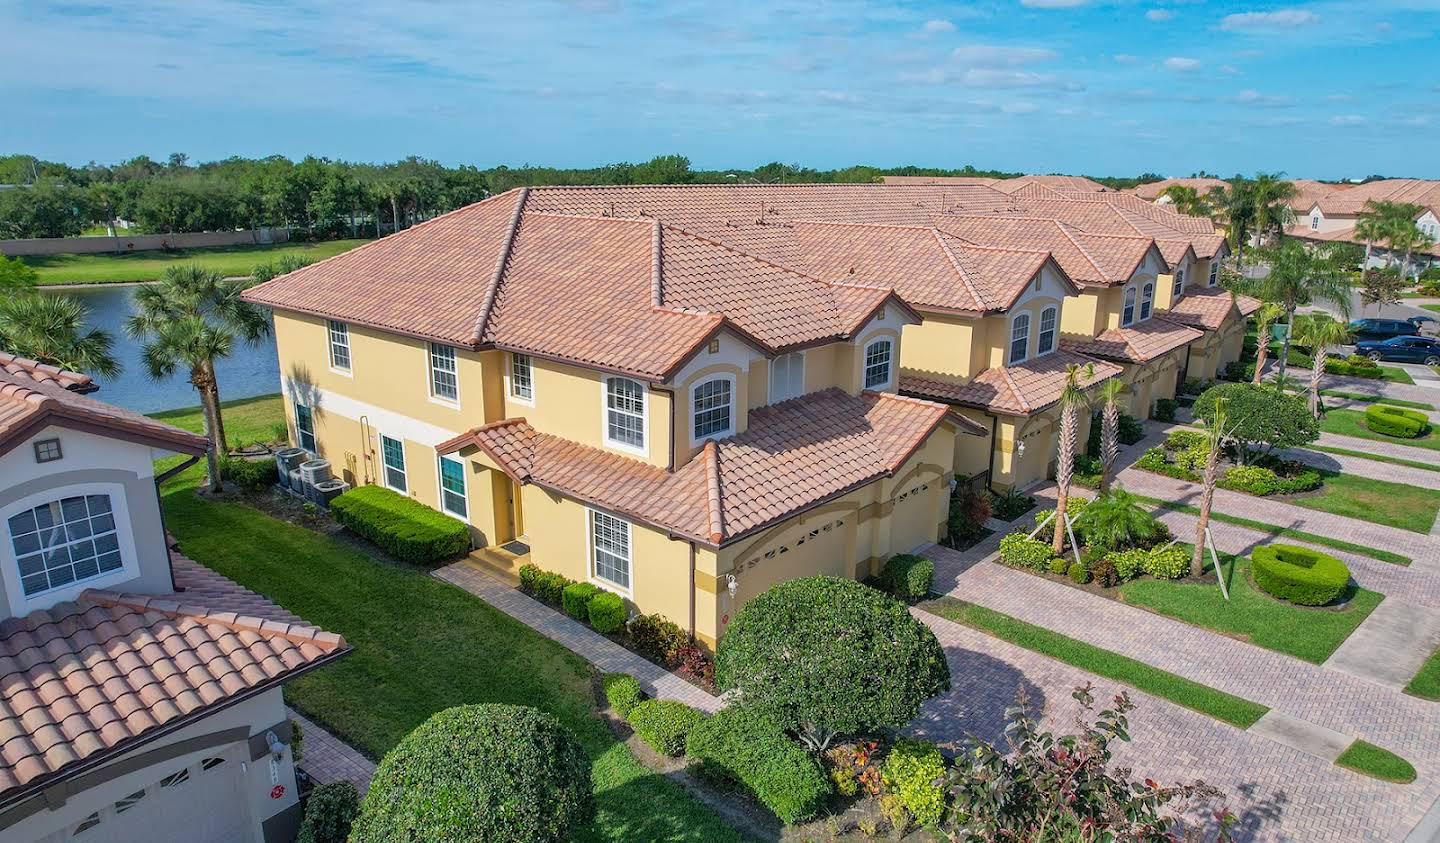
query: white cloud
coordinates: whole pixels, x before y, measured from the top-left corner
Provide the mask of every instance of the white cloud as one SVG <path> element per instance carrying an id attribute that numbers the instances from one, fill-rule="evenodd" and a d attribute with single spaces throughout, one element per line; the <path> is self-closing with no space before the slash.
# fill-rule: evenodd
<path id="1" fill-rule="evenodd" d="M 953 32 L 956 28 L 954 24 L 948 20 L 938 19 L 933 19 L 925 22 L 922 28 L 925 33 L 930 34 L 937 34 Z"/>
<path id="2" fill-rule="evenodd" d="M 1257 107 L 1282 108 L 1294 105 L 1293 99 L 1284 96 L 1263 94 L 1254 90 L 1247 89 L 1239 92 L 1234 99 L 1238 103 Z"/>
<path id="3" fill-rule="evenodd" d="M 1331 118 L 1331 124 L 1340 127 L 1355 127 L 1363 125 L 1367 122 L 1363 116 L 1350 114 L 1352 115 L 1338 115 Z"/>
<path id="4" fill-rule="evenodd" d="M 1073 8 L 1086 5 L 1089 0 L 1021 0 L 1021 5 L 1033 8 L 1046 8 L 1050 9 L 1059 8 Z"/>
<path id="5" fill-rule="evenodd" d="M 1227 64 L 1228 65 L 1222 65 L 1217 69 L 1220 73 L 1228 75 L 1239 75 L 1242 73 L 1239 69 Z"/>
<path id="6" fill-rule="evenodd" d="M 1083 89 L 1079 84 L 1062 79 L 1056 75 L 1036 73 L 1027 71 L 984 68 L 971 68 L 960 75 L 959 80 L 962 84 L 973 87 L 992 88 L 1053 88 L 1058 90 L 1075 91 Z"/>
<path id="7" fill-rule="evenodd" d="M 1202 67 L 1202 63 L 1198 60 L 1193 58 L 1176 56 L 1168 58 L 1163 62 L 1163 66 L 1167 69 L 1182 72 L 1189 72 L 1197 70 Z"/>
<path id="8" fill-rule="evenodd" d="M 1054 60 L 1058 58 L 1058 54 L 1052 50 L 1041 48 L 992 45 L 972 45 L 955 48 L 952 52 L 952 58 L 961 64 L 971 67 L 992 68 L 1021 67 Z"/>
<path id="9" fill-rule="evenodd" d="M 1173 11 L 1166 9 L 1157 9 L 1148 10 L 1145 14 L 1146 19 L 1153 22 L 1161 22 L 1171 20 L 1176 15 Z"/>
<path id="10" fill-rule="evenodd" d="M 1220 24 L 1220 30 L 1269 29 L 1286 28 L 1314 23 L 1319 19 L 1313 12 L 1301 9 L 1282 9 L 1268 12 L 1247 12 L 1230 14 L 1223 18 Z"/>

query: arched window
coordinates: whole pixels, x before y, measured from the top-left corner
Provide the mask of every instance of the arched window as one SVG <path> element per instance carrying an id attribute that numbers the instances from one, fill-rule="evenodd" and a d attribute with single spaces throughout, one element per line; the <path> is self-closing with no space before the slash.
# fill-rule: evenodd
<path id="1" fill-rule="evenodd" d="M 1015 365 L 1024 362 L 1028 357 L 1030 322 L 1030 314 L 1022 313 L 1015 316 L 1012 322 L 1012 336 L 1010 344 L 1010 354 L 1009 365 Z"/>
<path id="2" fill-rule="evenodd" d="M 1142 321 L 1150 318 L 1153 308 L 1155 290 L 1153 282 L 1147 282 L 1142 289 L 1140 300 L 1140 318 Z"/>
<path id="3" fill-rule="evenodd" d="M 1175 272 L 1172 296 L 1172 301 L 1177 300 L 1183 295 L 1184 281 L 1184 268 L 1177 268 Z"/>
<path id="4" fill-rule="evenodd" d="M 605 437 L 607 444 L 633 449 L 645 449 L 645 387 L 637 381 L 620 377 L 606 378 L 606 400 Z"/>
<path id="5" fill-rule="evenodd" d="M 1040 317 L 1037 343 L 1036 356 L 1044 355 L 1055 350 L 1056 338 L 1056 326 L 1058 311 L 1056 307 L 1052 306 L 1042 310 Z"/>
<path id="6" fill-rule="evenodd" d="M 1131 287 L 1125 290 L 1124 297 L 1124 304 L 1122 316 L 1122 326 L 1130 326 L 1135 320 L 1136 298 L 1136 292 L 1135 288 Z"/>
<path id="7" fill-rule="evenodd" d="M 891 381 L 892 356 L 892 342 L 886 338 L 870 342 L 865 349 L 864 388 L 868 389 L 877 388 L 882 388 L 889 385 Z"/>
<path id="8" fill-rule="evenodd" d="M 733 432 L 733 381 L 728 377 L 718 377 L 703 382 L 692 388 L 692 403 L 693 439 L 697 441 L 724 436 Z"/>

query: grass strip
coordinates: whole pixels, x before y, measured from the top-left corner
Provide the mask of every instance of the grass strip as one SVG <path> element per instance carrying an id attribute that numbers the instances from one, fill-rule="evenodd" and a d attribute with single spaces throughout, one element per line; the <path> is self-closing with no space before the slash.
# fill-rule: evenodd
<path id="1" fill-rule="evenodd" d="M 1325 396 L 1339 398 L 1364 403 L 1379 403 L 1410 408 L 1432 411 L 1437 409 L 1434 405 L 1424 402 L 1403 400 L 1368 394 L 1350 392 L 1342 390 L 1322 389 L 1321 394 Z"/>
<path id="2" fill-rule="evenodd" d="M 1406 693 L 1425 699 L 1440 701 L 1440 649 L 1437 649 L 1423 665 L 1417 674 L 1404 689 Z"/>
<path id="3" fill-rule="evenodd" d="M 1423 462 L 1399 458 L 1381 454 L 1377 454 L 1340 448 L 1310 444 L 1305 446 L 1307 450 L 1311 450 L 1340 455 L 1362 458 L 1369 460 L 1430 471 L 1440 472 L 1440 464 Z"/>
<path id="4" fill-rule="evenodd" d="M 1395 553 L 1321 535 L 1253 520 L 1212 510 L 1211 519 L 1265 532 L 1277 537 L 1291 538 L 1341 551 L 1362 555 L 1392 564 L 1407 566 L 1413 561 L 1410 557 Z M 1187 504 L 1167 501 L 1137 494 L 1137 498 L 1165 509 L 1198 516 L 1200 511 L 1198 507 Z"/>
<path id="5" fill-rule="evenodd" d="M 342 253 L 368 241 L 360 238 L 312 243 L 256 244 L 171 250 L 151 250 L 121 253 L 65 254 L 21 257 L 23 261 L 37 271 L 37 285 L 123 283 L 156 280 L 171 266 L 194 264 L 232 276 L 250 275 L 256 265 L 272 261 L 283 255 L 294 255 L 317 261 Z"/>
<path id="6" fill-rule="evenodd" d="M 1416 772 L 1413 766 L 1403 758 L 1388 750 L 1357 738 L 1335 762 L 1337 765 L 1380 780 L 1398 783 L 1408 783 L 1415 780 Z"/>
<path id="7" fill-rule="evenodd" d="M 1398 444 L 1421 449 L 1440 450 L 1440 429 L 1433 425 L 1429 433 L 1423 436 L 1411 439 L 1385 435 L 1373 431 L 1364 424 L 1364 415 L 1362 411 L 1340 408 L 1327 410 L 1320 422 L 1320 429 L 1324 432 L 1375 441 Z M 1424 455 L 1417 451 L 1416 457 Z"/>
<path id="8" fill-rule="evenodd" d="M 1207 715 L 1242 729 L 1248 728 L 1269 711 L 1268 707 L 1195 682 L 1122 655 L 1089 644 L 975 604 L 944 596 L 921 607 L 937 615 L 1089 672 L 1130 685 L 1137 689 Z"/>
<path id="9" fill-rule="evenodd" d="M 1323 484 L 1319 491 L 1284 497 L 1284 501 L 1292 505 L 1390 527 L 1428 535 L 1440 512 L 1440 490 L 1424 488 L 1349 474 L 1322 471 Z"/>

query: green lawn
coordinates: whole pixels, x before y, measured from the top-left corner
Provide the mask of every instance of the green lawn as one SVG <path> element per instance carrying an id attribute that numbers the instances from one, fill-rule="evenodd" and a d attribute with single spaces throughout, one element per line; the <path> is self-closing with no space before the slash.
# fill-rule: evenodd
<path id="1" fill-rule="evenodd" d="M 1325 396 L 1336 397 L 1364 403 L 1382 403 L 1397 406 L 1432 411 L 1436 409 L 1434 405 L 1423 402 L 1394 399 L 1381 396 L 1350 392 L 1342 390 L 1322 389 L 1321 394 Z M 1304 391 L 1296 391 L 1303 395 Z"/>
<path id="2" fill-rule="evenodd" d="M 286 700 L 372 757 L 379 758 L 429 715 L 456 704 L 502 702 L 535 706 L 556 715 L 591 754 L 599 816 L 578 839 L 589 841 L 734 841 L 742 838 L 706 807 L 692 799 L 680 785 L 643 767 L 597 715 L 589 667 L 582 658 L 457 588 L 432 578 L 425 570 L 383 563 L 341 542 L 277 520 L 243 504 L 203 501 L 191 492 L 199 474 L 194 467 L 168 483 L 162 491 L 166 523 L 187 555 L 273 600 L 319 626 L 343 635 L 355 651 L 339 662 L 286 684 Z"/>
<path id="3" fill-rule="evenodd" d="M 1423 304 L 1419 306 L 1426 310 L 1434 312 L 1440 312 L 1440 304 Z"/>
<path id="4" fill-rule="evenodd" d="M 1227 603 L 1213 579 L 1213 568 L 1207 559 L 1206 570 L 1212 580 L 1204 583 L 1189 583 L 1149 578 L 1134 580 L 1119 587 L 1117 597 L 1124 602 L 1314 663 L 1323 663 L 1383 599 L 1383 595 L 1356 587 L 1345 609 L 1310 608 L 1293 605 L 1270 597 L 1251 584 L 1248 574 L 1249 560 L 1221 554 L 1221 561 L 1231 597 Z"/>
<path id="5" fill-rule="evenodd" d="M 1341 408 L 1327 410 L 1320 423 L 1320 429 L 1324 432 L 1335 434 L 1440 451 L 1440 429 L 1432 425 L 1431 431 L 1424 436 L 1412 439 L 1386 435 L 1372 431 L 1364 423 L 1364 411 Z"/>
<path id="6" fill-rule="evenodd" d="M 1369 460 L 1431 471 L 1440 472 L 1440 465 L 1435 462 L 1427 462 L 1397 458 L 1386 455 L 1311 444 L 1305 449 L 1321 452 L 1361 458 Z"/>
<path id="7" fill-rule="evenodd" d="M 1324 472 L 1324 485 L 1317 492 L 1285 497 L 1284 501 L 1298 506 L 1428 535 L 1440 510 L 1440 490 L 1421 488 L 1404 484 L 1339 473 Z"/>
<path id="8" fill-rule="evenodd" d="M 194 263 L 219 271 L 228 276 L 249 275 L 255 265 L 271 261 L 285 254 L 300 255 L 317 261 L 346 251 L 368 241 L 356 239 L 309 243 L 270 245 L 250 245 L 189 249 L 169 252 L 155 250 L 122 254 L 66 254 L 47 256 L 26 256 L 21 259 L 37 270 L 40 285 L 145 281 L 158 279 L 165 269 L 174 265 Z"/>
<path id="9" fill-rule="evenodd" d="M 1383 381 L 1407 385 L 1414 385 L 1414 381 L 1410 374 L 1404 370 L 1393 366 L 1380 366 Z"/>
<path id="10" fill-rule="evenodd" d="M 1416 772 L 1412 765 L 1403 758 L 1381 747 L 1357 739 L 1349 748 L 1336 759 L 1335 763 L 1339 766 L 1382 780 L 1399 783 L 1408 783 L 1415 780 Z"/>
<path id="11" fill-rule="evenodd" d="M 1406 687 L 1404 692 L 1427 699 L 1440 701 L 1440 650 L 1436 650 L 1424 664 L 1416 675 Z"/>
<path id="12" fill-rule="evenodd" d="M 285 422 L 283 402 L 279 393 L 221 402 L 223 424 L 228 440 L 232 447 L 241 442 L 251 443 L 275 439 L 276 426 Z M 204 433 L 203 414 L 199 407 L 191 407 L 157 412 L 149 415 L 156 419 L 196 433 Z"/>

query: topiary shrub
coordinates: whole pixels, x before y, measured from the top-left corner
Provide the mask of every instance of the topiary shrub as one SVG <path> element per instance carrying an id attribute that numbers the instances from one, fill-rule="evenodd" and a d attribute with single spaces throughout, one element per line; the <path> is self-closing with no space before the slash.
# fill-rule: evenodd
<path id="1" fill-rule="evenodd" d="M 1257 496 L 1265 496 L 1275 493 L 1280 486 L 1278 476 L 1270 469 L 1258 466 L 1236 466 L 1229 469 L 1217 482 L 1218 487 Z"/>
<path id="2" fill-rule="evenodd" d="M 562 605 L 564 590 L 575 582 L 560 574 L 544 570 L 533 564 L 529 563 L 521 566 L 519 573 L 520 590 L 543 602 L 553 605 Z"/>
<path id="3" fill-rule="evenodd" d="M 1167 546 L 1153 549 L 1146 552 L 1143 562 L 1143 568 L 1146 573 L 1154 577 L 1166 579 L 1178 579 L 1184 577 L 1189 571 L 1189 554 L 1179 545 L 1172 544 Z"/>
<path id="4" fill-rule="evenodd" d="M 917 825 L 924 827 L 938 826 L 944 812 L 946 795 L 946 769 L 944 759 L 938 747 L 926 741 L 914 739 L 900 739 L 892 747 L 882 769 L 882 781 L 887 791 L 897 796 L 905 809 Z"/>
<path id="5" fill-rule="evenodd" d="M 594 817 L 590 757 L 554 716 L 530 707 L 496 704 L 451 707 L 432 716 L 399 742 L 380 762 L 351 833 L 350 843 L 391 843 L 398 840 L 445 840 L 456 841 L 521 840 L 533 843 L 568 841 Z"/>
<path id="6" fill-rule="evenodd" d="M 644 699 L 644 694 L 637 679 L 629 674 L 619 673 L 610 673 L 603 676 L 602 685 L 606 699 L 619 716 L 628 720 L 631 710 Z"/>
<path id="7" fill-rule="evenodd" d="M 1208 447 L 1208 440 L 1202 431 L 1179 429 L 1169 432 L 1163 445 L 1165 449 L 1173 451 L 1186 451 L 1197 448 Z"/>
<path id="8" fill-rule="evenodd" d="M 1329 604 L 1342 595 L 1348 586 L 1350 575 L 1348 567 L 1336 557 L 1308 548 L 1284 544 L 1272 544 L 1255 548 L 1251 555 L 1251 571 L 1257 585 L 1270 595 L 1299 605 L 1318 606 Z"/>
<path id="9" fill-rule="evenodd" d="M 746 602 L 735 614 L 717 649 L 716 678 L 720 691 L 738 691 L 750 709 L 764 714 L 783 728 L 796 732 L 812 749 L 823 750 L 836 735 L 857 734 L 902 727 L 917 715 L 924 701 L 950 687 L 950 674 L 943 650 L 933 632 L 894 598 L 854 580 L 824 576 L 813 576 L 782 582 Z"/>
<path id="10" fill-rule="evenodd" d="M 824 806 L 831 791 L 830 784 L 815 758 L 765 714 L 740 703 L 728 706 L 693 727 L 686 744 L 686 754 L 694 760 L 698 774 L 715 781 L 741 785 L 785 823 L 794 824 L 814 818 Z"/>
<path id="11" fill-rule="evenodd" d="M 620 596 L 611 592 L 601 592 L 591 599 L 588 606 L 589 619 L 592 626 L 598 631 L 605 634 L 614 633 L 624 626 L 626 619 L 626 611 L 623 600 Z"/>
<path id="12" fill-rule="evenodd" d="M 1006 565 L 1040 571 L 1047 567 L 1052 556 L 1050 544 L 1035 538 L 1029 538 L 1025 533 L 1016 532 L 1002 537 L 999 548 L 1001 561 Z"/>
<path id="13" fill-rule="evenodd" d="M 1068 569 L 1068 576 L 1075 584 L 1084 584 L 1090 581 L 1091 577 L 1090 571 L 1080 562 L 1073 562 Z"/>
<path id="14" fill-rule="evenodd" d="M 1048 568 L 1051 573 L 1057 575 L 1066 575 L 1069 569 L 1069 562 L 1063 557 L 1053 557 L 1048 564 Z"/>
<path id="15" fill-rule="evenodd" d="M 1402 438 L 1416 438 L 1428 432 L 1430 425 L 1428 417 L 1420 411 L 1383 404 L 1377 404 L 1366 408 L 1364 416 L 1365 426 L 1372 431 L 1380 434 Z"/>
<path id="16" fill-rule="evenodd" d="M 310 793 L 306 802 L 303 818 L 294 843 L 346 843 L 359 810 L 359 794 L 354 784 L 347 780 L 338 780 L 319 785 Z"/>
<path id="17" fill-rule="evenodd" d="M 573 583 L 566 585 L 562 591 L 562 606 L 565 613 L 571 617 L 582 622 L 589 619 L 589 605 L 591 601 L 601 590 L 594 583 Z"/>
<path id="18" fill-rule="evenodd" d="M 910 554 L 898 554 L 889 558 L 886 562 L 880 576 L 883 588 L 893 596 L 905 602 L 912 603 L 924 599 L 930 593 L 934 572 L 934 565 L 932 561 L 921 556 Z"/>
<path id="19" fill-rule="evenodd" d="M 663 665 L 670 665 L 678 659 L 681 648 L 688 642 L 688 635 L 676 624 L 657 613 L 638 615 L 628 621 L 627 628 L 631 641 L 631 646 L 641 655 L 650 660 Z"/>
<path id="20" fill-rule="evenodd" d="M 1152 419 L 1163 422 L 1175 422 L 1178 404 L 1174 399 L 1168 398 L 1161 398 L 1156 401 L 1152 415 Z"/>
<path id="21" fill-rule="evenodd" d="M 538 596 L 539 583 L 544 571 L 533 563 L 526 563 L 520 567 L 518 572 L 519 588 L 523 593 L 533 596 Z"/>
<path id="22" fill-rule="evenodd" d="M 450 559 L 470 550 L 470 531 L 466 524 L 389 489 L 371 485 L 352 489 L 335 498 L 330 505 L 332 515 L 343 526 L 373 543 L 395 559 L 416 564 L 432 564 Z"/>
<path id="23" fill-rule="evenodd" d="M 252 460 L 226 456 L 221 462 L 221 476 L 249 491 L 260 491 L 275 485 L 278 480 L 278 471 L 274 457 Z"/>
<path id="24" fill-rule="evenodd" d="M 653 749 L 665 755 L 675 757 L 684 753 L 688 735 L 706 717 L 703 713 L 681 702 L 670 700 L 649 699 L 634 705 L 627 718 L 638 736 Z"/>

